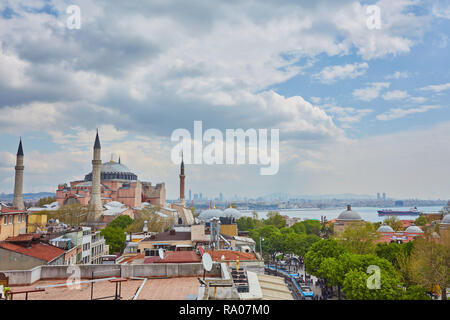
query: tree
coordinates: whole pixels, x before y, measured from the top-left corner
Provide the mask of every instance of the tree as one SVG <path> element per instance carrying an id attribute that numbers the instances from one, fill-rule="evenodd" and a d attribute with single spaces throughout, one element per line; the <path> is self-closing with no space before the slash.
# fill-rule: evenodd
<path id="1" fill-rule="evenodd" d="M 151 208 L 147 207 L 142 209 L 139 214 L 135 217 L 134 222 L 126 227 L 125 232 L 131 233 L 142 232 L 144 225 L 144 221 L 147 221 L 148 232 L 161 232 L 169 228 L 173 222 L 170 218 L 166 218 L 159 216 L 155 212 L 159 209 L 155 207 Z"/>
<path id="2" fill-rule="evenodd" d="M 346 295 L 346 299 L 353 300 L 396 300 L 402 297 L 403 293 L 403 289 L 399 284 L 399 278 L 395 275 L 390 274 L 382 269 L 380 269 L 380 289 L 370 288 L 368 285 L 368 280 L 372 275 L 360 270 L 354 269 L 346 273 L 343 285 L 343 290 Z"/>
<path id="3" fill-rule="evenodd" d="M 326 240 L 321 240 L 314 243 L 306 254 L 304 260 L 305 266 L 307 272 L 316 276 L 320 277 L 318 271 L 320 268 L 322 262 L 327 258 L 332 257 L 337 258 L 347 250 L 336 241 L 331 239 L 324 239 Z"/>
<path id="4" fill-rule="evenodd" d="M 113 227 L 109 226 L 107 227 L 101 231 L 101 234 L 105 239 L 106 244 L 110 246 L 109 247 L 110 252 L 117 253 L 122 251 L 126 239 L 123 228 L 117 227 Z"/>
<path id="5" fill-rule="evenodd" d="M 264 224 L 269 225 L 273 225 L 277 227 L 277 228 L 281 228 L 286 226 L 286 222 L 284 218 L 277 212 L 270 211 L 267 215 L 267 219 L 264 219 L 263 222 Z"/>
<path id="6" fill-rule="evenodd" d="M 428 222 L 426 217 L 424 216 L 419 216 L 414 222 L 415 225 L 420 226 L 425 226 Z"/>
<path id="7" fill-rule="evenodd" d="M 384 223 L 390 226 L 394 231 L 398 231 L 402 229 L 403 227 L 403 225 L 401 221 L 395 216 L 393 216 L 386 218 L 384 221 Z"/>
<path id="8" fill-rule="evenodd" d="M 67 204 L 69 205 L 64 205 L 57 209 L 51 217 L 57 219 L 61 222 L 68 224 L 66 225 L 77 226 L 82 223 L 87 221 L 87 217 L 89 212 L 88 208 L 79 204 Z"/>
<path id="9" fill-rule="evenodd" d="M 377 235 L 371 223 L 367 223 L 362 226 L 348 226 L 345 230 L 340 236 L 338 240 L 340 243 L 350 251 L 357 254 L 366 254 L 374 252 L 375 248 L 374 242 L 377 237 Z"/>
<path id="10" fill-rule="evenodd" d="M 261 226 L 262 226 L 262 222 L 260 220 L 254 219 L 251 217 L 242 217 L 236 220 L 236 221 L 238 228 L 238 230 L 243 231 L 249 231 L 257 228 Z"/>
<path id="11" fill-rule="evenodd" d="M 132 224 L 134 221 L 132 218 L 127 215 L 121 215 L 113 220 L 109 225 L 109 226 L 114 227 L 118 227 L 122 229 L 124 229 L 128 226 Z"/>
<path id="12" fill-rule="evenodd" d="M 440 288 L 442 300 L 446 300 L 446 288 L 450 286 L 450 249 L 449 234 L 442 234 L 440 243 L 434 240 L 431 234 L 427 233 L 423 238 L 416 239 L 411 255 L 410 264 L 411 264 L 412 278 L 414 282 L 432 291 L 436 288 Z"/>
<path id="13" fill-rule="evenodd" d="M 46 197 L 40 198 L 38 202 L 37 201 L 37 206 L 40 207 L 44 206 L 43 205 L 52 203 L 56 201 L 56 197 L 54 197 L 48 196 L 50 197 Z"/>
<path id="14" fill-rule="evenodd" d="M 310 219 L 312 220 L 306 220 L 301 222 L 305 225 L 305 232 L 308 234 L 314 234 L 318 236 L 320 236 L 321 226 L 322 228 L 320 221 Z"/>

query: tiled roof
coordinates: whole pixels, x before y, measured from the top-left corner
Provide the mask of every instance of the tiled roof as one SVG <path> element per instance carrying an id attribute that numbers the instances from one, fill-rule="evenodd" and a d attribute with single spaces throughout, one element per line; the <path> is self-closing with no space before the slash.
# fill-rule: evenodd
<path id="1" fill-rule="evenodd" d="M 37 234 L 33 235 L 34 234 L 22 234 L 20 235 L 15 236 L 11 237 L 9 237 L 4 241 L 13 242 L 17 242 L 30 241 L 34 238 L 35 239 L 37 239 L 41 236 Z"/>
<path id="2" fill-rule="evenodd" d="M 0 248 L 12 251 L 29 256 L 42 260 L 49 262 L 53 260 L 64 253 L 66 251 L 56 247 L 48 244 L 40 243 L 36 244 L 32 244 L 32 246 L 28 248 L 18 245 L 5 241 L 0 242 Z"/>
<path id="3" fill-rule="evenodd" d="M 254 254 L 237 251 L 225 250 L 219 250 L 215 251 L 206 251 L 210 254 L 213 261 L 222 261 L 222 256 L 224 256 L 224 260 L 227 261 L 234 261 L 238 259 L 241 261 L 250 260 L 257 260 L 257 259 Z"/>
<path id="4" fill-rule="evenodd" d="M 200 255 L 193 251 L 166 251 L 164 255 L 164 259 L 161 260 L 159 259 L 153 262 L 155 263 L 196 263 L 201 262 L 201 258 Z"/>
<path id="5" fill-rule="evenodd" d="M 16 209 L 12 208 L 9 208 L 5 206 L 0 206 L 1 208 L 1 213 L 25 213 L 26 211 Z"/>

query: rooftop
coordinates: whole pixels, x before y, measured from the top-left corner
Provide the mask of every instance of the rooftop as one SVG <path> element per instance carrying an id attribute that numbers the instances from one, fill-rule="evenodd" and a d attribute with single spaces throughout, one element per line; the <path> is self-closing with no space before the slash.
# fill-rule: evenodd
<path id="1" fill-rule="evenodd" d="M 22 254 L 42 260 L 49 262 L 53 260 L 61 255 L 65 253 L 65 251 L 55 246 L 43 243 L 34 243 L 29 246 L 31 247 L 26 247 L 15 244 L 7 241 L 2 241 L 4 242 L 0 242 L 0 248 Z"/>
<path id="2" fill-rule="evenodd" d="M 222 261 L 222 256 L 224 256 L 224 260 L 227 261 L 234 261 L 238 259 L 241 261 L 252 260 L 257 260 L 256 256 L 254 254 L 237 251 L 225 250 L 218 250 L 214 251 L 205 251 L 210 254 L 213 261 Z"/>
<path id="3" fill-rule="evenodd" d="M 189 295 L 197 295 L 199 286 L 199 282 L 197 277 L 179 277 L 181 278 L 159 279 L 147 279 L 136 300 L 183 300 Z M 91 300 L 91 283 L 81 283 L 77 289 L 75 286 L 66 286 L 66 280 L 40 280 L 32 286 L 25 286 L 13 287 L 13 290 L 18 290 L 45 287 L 45 292 L 36 292 L 28 295 L 28 300 Z M 106 280 L 104 281 L 98 281 L 94 283 L 93 299 L 110 296 L 113 296 L 115 292 L 115 283 Z M 122 282 L 121 295 L 123 300 L 132 300 L 144 280 L 140 279 L 128 279 L 128 281 Z M 25 294 L 14 295 L 14 300 L 21 300 L 25 299 Z M 101 300 L 112 300 L 112 297 Z M 53 287 L 56 285 L 64 285 L 60 286 Z"/>
<path id="4" fill-rule="evenodd" d="M 143 241 L 149 242 L 162 241 L 176 241 L 191 240 L 191 232 L 172 232 L 169 231 L 165 232 L 159 233 L 153 236 L 148 237 L 142 240 Z"/>

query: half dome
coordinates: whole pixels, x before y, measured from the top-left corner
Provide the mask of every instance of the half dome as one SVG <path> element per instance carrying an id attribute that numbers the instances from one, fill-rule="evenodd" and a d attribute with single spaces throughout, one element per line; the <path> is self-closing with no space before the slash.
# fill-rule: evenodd
<path id="1" fill-rule="evenodd" d="M 384 224 L 380 226 L 377 230 L 377 232 L 384 233 L 392 233 L 395 231 L 388 225 Z"/>
<path id="2" fill-rule="evenodd" d="M 408 227 L 405 231 L 405 232 L 410 233 L 424 233 L 419 227 L 414 224 L 410 224 L 412 225 Z"/>

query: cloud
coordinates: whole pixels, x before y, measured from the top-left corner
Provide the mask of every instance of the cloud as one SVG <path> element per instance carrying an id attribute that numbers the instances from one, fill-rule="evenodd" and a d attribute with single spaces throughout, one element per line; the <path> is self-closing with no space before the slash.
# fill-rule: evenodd
<path id="1" fill-rule="evenodd" d="M 388 80 L 392 79 L 396 79 L 407 78 L 410 76 L 409 72 L 406 71 L 400 72 L 401 71 L 397 71 L 384 77 Z"/>
<path id="2" fill-rule="evenodd" d="M 389 91 L 387 92 L 383 95 L 382 96 L 384 100 L 398 100 L 405 99 L 409 97 L 409 93 L 408 95 L 407 91 L 399 90 L 392 90 L 394 91 Z"/>
<path id="3" fill-rule="evenodd" d="M 378 97 L 382 89 L 387 88 L 389 88 L 390 84 L 389 82 L 371 82 L 373 83 L 369 83 L 369 86 L 365 88 L 353 90 L 352 95 L 356 98 L 360 100 L 366 101 L 370 101 Z"/>
<path id="4" fill-rule="evenodd" d="M 436 93 L 439 93 L 446 90 L 450 89 L 450 82 L 448 83 L 436 85 L 431 85 L 420 88 L 420 90 L 425 91 L 432 91 Z"/>
<path id="5" fill-rule="evenodd" d="M 344 79 L 353 79 L 364 74 L 370 66 L 365 62 L 361 63 L 349 64 L 344 65 L 328 66 L 323 69 L 318 73 L 312 76 L 317 79 L 323 83 L 332 83 L 337 80 Z"/>
<path id="6" fill-rule="evenodd" d="M 426 105 L 428 106 L 423 106 L 415 108 L 404 109 L 398 108 L 393 108 L 388 111 L 388 112 L 381 114 L 380 114 L 375 117 L 379 120 L 386 121 L 401 118 L 407 115 L 418 113 L 423 113 L 428 111 L 431 110 L 440 108 L 440 106 L 432 105 Z"/>

